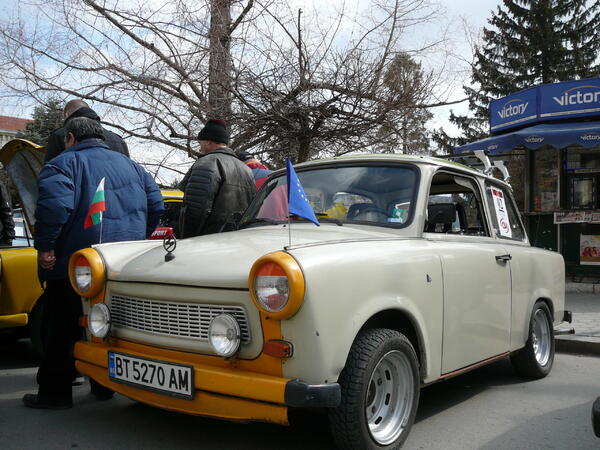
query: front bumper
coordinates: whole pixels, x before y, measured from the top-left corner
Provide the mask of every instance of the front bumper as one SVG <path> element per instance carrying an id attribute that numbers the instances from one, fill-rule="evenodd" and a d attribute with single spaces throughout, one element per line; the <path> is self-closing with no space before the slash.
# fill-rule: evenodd
<path id="1" fill-rule="evenodd" d="M 78 371 L 105 386 L 132 399 L 161 408 L 191 414 L 232 420 L 269 422 L 283 424 L 288 424 L 287 407 L 335 407 L 339 404 L 341 396 L 339 384 L 311 385 L 298 381 L 237 368 L 234 362 L 228 362 L 221 358 L 212 356 L 193 355 L 188 358 L 186 353 L 174 352 L 157 352 L 157 349 L 137 344 L 119 345 L 110 345 L 103 343 L 78 342 L 75 347 L 76 366 Z M 195 392 L 192 400 L 182 399 L 115 382 L 108 377 L 108 351 L 124 352 L 133 356 L 193 366 Z"/>

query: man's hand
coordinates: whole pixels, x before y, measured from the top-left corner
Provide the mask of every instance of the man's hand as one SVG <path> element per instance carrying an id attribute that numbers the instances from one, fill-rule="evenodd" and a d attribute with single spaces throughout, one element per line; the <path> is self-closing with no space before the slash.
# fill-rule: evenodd
<path id="1" fill-rule="evenodd" d="M 53 269 L 56 259 L 54 254 L 54 250 L 49 250 L 51 251 L 38 252 L 38 265 L 44 269 Z"/>

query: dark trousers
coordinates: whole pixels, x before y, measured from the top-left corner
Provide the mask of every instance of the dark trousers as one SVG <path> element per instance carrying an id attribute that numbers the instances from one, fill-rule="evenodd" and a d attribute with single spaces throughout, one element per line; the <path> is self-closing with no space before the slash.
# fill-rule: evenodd
<path id="1" fill-rule="evenodd" d="M 76 375 L 73 353 L 74 343 L 82 337 L 82 330 L 79 325 L 79 318 L 82 314 L 81 299 L 73 289 L 68 279 L 48 280 L 44 294 L 43 333 L 43 348 L 44 352 L 37 376 L 37 381 L 39 385 L 39 395 L 48 398 L 71 398 L 72 383 Z"/>

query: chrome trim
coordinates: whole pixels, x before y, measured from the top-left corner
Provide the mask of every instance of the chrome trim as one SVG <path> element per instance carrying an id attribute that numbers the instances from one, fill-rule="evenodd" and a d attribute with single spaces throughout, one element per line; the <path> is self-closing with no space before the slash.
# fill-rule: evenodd
<path id="1" fill-rule="evenodd" d="M 112 326 L 120 328 L 138 330 L 154 334 L 200 340 L 208 342 L 208 329 L 213 318 L 221 314 L 228 314 L 234 317 L 240 326 L 242 340 L 242 344 L 249 344 L 251 340 L 250 329 L 245 309 L 238 306 L 216 305 L 152 300 L 128 296 L 113 294 L 111 297 L 110 308 L 112 316 Z"/>

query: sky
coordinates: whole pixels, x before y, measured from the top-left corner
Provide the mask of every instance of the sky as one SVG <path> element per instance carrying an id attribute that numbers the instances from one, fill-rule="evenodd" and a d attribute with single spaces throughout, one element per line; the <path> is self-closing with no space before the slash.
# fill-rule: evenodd
<path id="1" fill-rule="evenodd" d="M 468 64 L 472 57 L 471 37 L 477 39 L 481 29 L 491 15 L 491 11 L 501 4 L 503 0 L 436 0 L 441 7 L 439 10 L 445 15 L 445 20 L 453 25 L 449 34 L 449 44 L 453 53 L 465 59 L 461 62 L 457 59 L 451 60 L 450 64 L 446 63 L 450 80 L 445 88 L 444 98 L 451 101 L 463 98 L 462 84 L 469 82 L 470 73 Z M 429 129 L 436 129 L 443 126 L 450 135 L 456 135 L 459 131 L 447 121 L 451 110 L 459 114 L 465 114 L 468 110 L 466 102 L 446 107 L 438 107 L 431 110 L 435 117 L 427 124 Z M 428 25 L 408 33 L 403 38 L 407 48 L 415 48 L 421 42 L 440 31 Z M 16 107 L 0 100 L 0 115 L 13 115 L 21 117 L 27 117 L 32 113 L 32 108 Z M 307 9 L 320 8 L 323 0 L 288 0 L 291 10 L 300 7 Z M 18 3 L 7 0 L 0 0 L 0 15 L 7 16 L 12 12 Z M 364 10 L 365 0 L 345 0 L 347 11 L 353 10 L 358 11 Z M 425 68 L 429 65 L 433 68 L 438 67 L 441 63 L 438 55 L 431 54 L 421 61 Z M 463 22 L 467 24 L 470 32 L 464 32 Z M 141 154 L 145 152 L 140 148 L 140 153 L 134 150 L 133 154 Z M 407 3 L 412 0 L 400 0 Z M 129 0 L 120 0 L 126 2 Z"/>
<path id="2" fill-rule="evenodd" d="M 468 24 L 472 27 L 474 31 L 480 30 L 487 25 L 487 20 L 502 2 L 501 0 L 442 0 L 441 2 L 447 10 L 450 15 L 457 17 L 463 17 Z M 459 114 L 465 114 L 469 109 L 466 101 L 460 104 L 435 108 L 431 110 L 434 115 L 433 119 L 428 123 L 429 128 L 438 128 L 442 126 L 451 134 L 457 133 L 457 129 L 447 121 L 451 110 Z M 471 56 L 472 52 L 465 36 L 456 36 L 458 50 L 463 54 Z M 454 87 L 451 99 L 456 100 L 463 98 L 464 93 L 459 85 Z"/>

